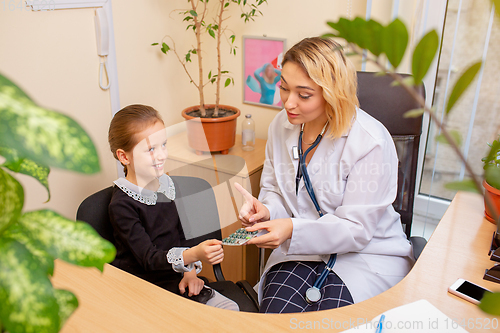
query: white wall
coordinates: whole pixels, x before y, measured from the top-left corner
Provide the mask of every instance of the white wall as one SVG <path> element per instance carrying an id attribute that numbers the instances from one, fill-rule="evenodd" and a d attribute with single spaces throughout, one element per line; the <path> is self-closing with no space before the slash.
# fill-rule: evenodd
<path id="1" fill-rule="evenodd" d="M 92 137 L 99 153 L 102 171 L 95 175 L 82 175 L 59 170 L 52 170 L 49 180 L 53 200 L 45 204 L 46 194 L 43 187 L 28 177 L 20 177 L 26 189 L 25 209 L 51 208 L 73 219 L 79 203 L 88 195 L 109 185 L 117 177 L 116 166 L 107 145 L 107 130 L 111 117 L 109 93 L 100 89 L 98 84 L 99 60 L 96 51 L 93 9 L 60 10 L 49 12 L 33 12 L 18 8 L 11 10 L 7 6 L 0 9 L 0 72 L 16 82 L 39 104 L 62 112 L 76 119 Z M 182 17 L 172 11 L 188 6 L 187 0 L 113 0 L 112 4 L 116 45 L 118 74 L 121 106 L 137 103 L 152 105 L 162 113 L 167 126 L 182 122 L 181 109 L 198 103 L 197 91 L 190 83 L 173 54 L 166 56 L 150 43 L 159 42 L 167 33 L 175 38 L 177 47 L 184 50 L 194 45 L 194 38 L 190 32 L 186 32 Z M 348 0 L 269 0 L 261 9 L 264 16 L 246 24 L 241 21 L 237 8 L 228 22 L 237 36 L 236 43 L 240 51 L 236 57 L 228 55 L 224 57 L 224 67 L 233 73 L 236 85 L 223 89 L 220 103 L 233 105 L 240 108 L 243 114 L 251 113 L 258 124 L 256 131 L 257 137 L 267 139 L 267 127 L 279 110 L 242 103 L 242 35 L 285 38 L 288 48 L 305 37 L 320 35 L 329 31 L 325 21 L 335 20 L 348 14 Z M 392 9 L 392 0 L 374 0 L 372 17 L 379 19 Z M 358 16 L 365 17 L 366 0 L 352 0 L 352 17 Z M 215 54 L 204 54 L 207 61 L 206 68 L 215 68 Z M 214 88 L 208 87 L 206 102 L 213 102 Z M 214 42 L 208 39 L 203 41 L 208 47 Z"/>
<path id="2" fill-rule="evenodd" d="M 98 83 L 99 60 L 96 54 L 96 46 L 94 26 L 94 11 L 90 9 L 38 12 L 27 11 L 17 7 L 13 10 L 0 7 L 0 72 L 15 82 L 41 106 L 59 111 L 72 117 L 87 131 L 96 144 L 101 163 L 102 171 L 94 175 L 84 175 L 53 169 L 49 177 L 49 182 L 52 195 L 51 201 L 45 204 L 47 197 L 45 189 L 30 177 L 18 176 L 25 187 L 25 210 L 44 208 L 53 209 L 70 218 L 74 218 L 77 206 L 86 195 L 105 186 L 116 174 L 112 158 L 105 144 L 107 140 L 107 129 L 110 119 L 110 109 L 109 94 L 100 89 Z"/>

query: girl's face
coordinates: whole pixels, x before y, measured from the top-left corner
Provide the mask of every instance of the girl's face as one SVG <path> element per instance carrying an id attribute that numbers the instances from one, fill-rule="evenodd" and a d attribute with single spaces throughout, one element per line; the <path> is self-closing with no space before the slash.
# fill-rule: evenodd
<path id="1" fill-rule="evenodd" d="M 154 187 L 151 189 L 156 191 L 158 183 L 154 181 L 159 177 L 164 174 L 164 165 L 168 155 L 166 147 L 167 138 L 166 134 L 165 127 L 159 120 L 154 125 L 136 134 L 139 141 L 131 152 L 125 152 L 130 163 L 127 167 L 127 180 L 141 187 L 145 188 Z"/>
<path id="2" fill-rule="evenodd" d="M 327 120 L 325 109 L 326 102 L 322 93 L 323 89 L 312 80 L 298 64 L 289 61 L 282 67 L 281 78 L 280 94 L 282 102 L 287 112 L 289 122 L 295 125 L 310 122 L 317 122 L 322 126 Z"/>

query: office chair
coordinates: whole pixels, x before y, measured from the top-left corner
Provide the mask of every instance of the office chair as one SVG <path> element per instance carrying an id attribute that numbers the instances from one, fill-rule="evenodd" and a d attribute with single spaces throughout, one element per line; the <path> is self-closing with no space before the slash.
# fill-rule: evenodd
<path id="1" fill-rule="evenodd" d="M 371 72 L 358 72 L 358 96 L 360 108 L 381 122 L 389 131 L 394 141 L 399 159 L 398 172 L 398 193 L 393 205 L 395 209 L 401 216 L 402 225 L 407 237 L 412 243 L 415 259 L 417 259 L 426 244 L 425 238 L 416 236 L 411 237 L 411 229 L 413 217 L 414 196 L 415 192 L 419 145 L 422 125 L 422 116 L 414 118 L 403 118 L 404 113 L 410 110 L 422 108 L 401 86 L 392 86 L 393 78 L 388 75 L 381 76 Z M 423 85 L 417 88 L 420 95 L 425 98 L 425 89 Z M 410 75 L 402 74 L 403 78 Z"/>
<path id="2" fill-rule="evenodd" d="M 175 202 L 187 241 L 185 246 L 190 247 L 198 244 L 207 239 L 222 239 L 216 200 L 213 190 L 209 183 L 199 177 L 171 176 L 176 188 L 176 197 Z M 77 211 L 76 219 L 88 223 L 104 238 L 114 244 L 113 228 L 110 222 L 108 207 L 112 197 L 113 185 L 95 193 L 83 200 Z M 220 264 L 215 264 L 213 268 L 216 282 L 206 283 L 222 294 L 239 304 L 240 311 L 251 312 L 259 312 L 257 294 L 249 283 L 243 280 L 236 283 L 225 280 Z"/>

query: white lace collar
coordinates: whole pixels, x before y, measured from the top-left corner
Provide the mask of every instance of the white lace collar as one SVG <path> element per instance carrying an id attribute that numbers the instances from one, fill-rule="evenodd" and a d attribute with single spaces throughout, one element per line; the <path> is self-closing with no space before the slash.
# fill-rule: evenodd
<path id="1" fill-rule="evenodd" d="M 173 200 L 175 199 L 175 188 L 174 184 L 172 180 L 168 175 L 164 174 L 158 178 L 159 182 L 159 189 L 155 192 L 138 186 L 132 183 L 124 178 L 120 178 L 114 181 L 114 184 L 119 187 L 122 191 L 135 200 L 148 205 L 155 205 L 157 201 L 157 193 L 163 193 L 168 199 Z"/>

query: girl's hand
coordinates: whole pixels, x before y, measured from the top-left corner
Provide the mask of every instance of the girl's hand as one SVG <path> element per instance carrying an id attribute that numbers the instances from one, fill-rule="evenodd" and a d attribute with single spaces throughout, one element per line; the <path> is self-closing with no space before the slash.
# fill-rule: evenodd
<path id="1" fill-rule="evenodd" d="M 293 230 L 293 224 L 291 218 L 285 218 L 283 219 L 277 219 L 255 224 L 252 226 L 245 229 L 248 231 L 255 231 L 259 230 L 264 229 L 268 231 L 268 233 L 251 239 L 245 244 L 254 244 L 260 248 L 269 248 L 274 249 L 280 246 L 282 243 L 291 238 Z"/>
<path id="2" fill-rule="evenodd" d="M 186 290 L 186 286 L 187 287 L 189 291 L 188 296 L 198 295 L 202 289 L 204 285 L 204 281 L 198 278 L 196 274 L 196 272 L 193 268 L 193 270 L 189 272 L 185 272 L 183 277 L 179 284 L 179 290 L 181 294 L 184 294 Z"/>
<path id="3" fill-rule="evenodd" d="M 195 250 L 198 260 L 203 260 L 207 261 L 212 265 L 218 264 L 218 263 L 222 262 L 223 258 L 224 258 L 224 254 L 222 246 L 222 241 L 215 239 L 211 239 L 203 242 L 199 244 L 193 248 Z"/>
<path id="4" fill-rule="evenodd" d="M 253 225 L 258 222 L 262 222 L 270 220 L 270 214 L 268 209 L 259 201 L 254 197 L 247 191 L 238 183 L 234 183 L 234 187 L 244 196 L 245 202 L 241 208 L 239 213 L 239 217 L 244 227 L 249 227 Z"/>

